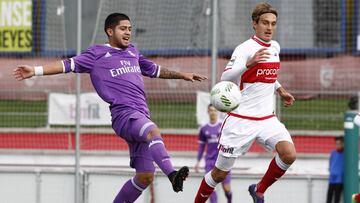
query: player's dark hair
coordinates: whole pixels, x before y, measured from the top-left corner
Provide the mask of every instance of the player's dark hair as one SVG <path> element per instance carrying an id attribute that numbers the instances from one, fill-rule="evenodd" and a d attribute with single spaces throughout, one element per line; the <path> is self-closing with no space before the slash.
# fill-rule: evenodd
<path id="1" fill-rule="evenodd" d="M 351 110 L 357 110 L 358 108 L 358 101 L 359 103 L 358 98 L 358 96 L 357 95 L 355 96 L 350 97 L 349 101 L 348 102 L 348 109 Z"/>
<path id="2" fill-rule="evenodd" d="M 344 142 L 344 137 L 342 136 L 337 136 L 336 138 L 335 136 L 335 141 L 339 141 Z"/>
<path id="3" fill-rule="evenodd" d="M 252 13 L 252 20 L 258 23 L 259 20 L 261 15 L 268 13 L 272 13 L 273 14 L 277 17 L 278 14 L 277 13 L 276 9 L 272 7 L 269 3 L 264 2 L 262 3 L 257 4 Z"/>
<path id="4" fill-rule="evenodd" d="M 121 13 L 113 13 L 109 15 L 108 15 L 105 21 L 104 26 L 104 30 L 107 35 L 108 35 L 107 30 L 109 28 L 114 29 L 115 26 L 119 24 L 120 21 L 125 20 L 129 20 L 130 22 L 130 18 L 125 14 Z"/>
<path id="5" fill-rule="evenodd" d="M 210 103 L 208 106 L 208 110 L 210 107 L 214 107 L 214 105 Z"/>

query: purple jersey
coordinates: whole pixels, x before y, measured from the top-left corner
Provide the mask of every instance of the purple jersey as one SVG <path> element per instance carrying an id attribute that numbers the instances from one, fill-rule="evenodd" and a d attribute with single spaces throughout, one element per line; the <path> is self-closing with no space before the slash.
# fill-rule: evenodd
<path id="1" fill-rule="evenodd" d="M 199 143 L 198 160 L 200 160 L 202 156 L 202 154 L 204 150 L 205 144 L 207 144 L 207 149 L 205 159 L 206 162 L 211 161 L 216 161 L 218 154 L 218 150 L 217 145 L 218 147 L 218 141 L 220 133 L 221 127 L 221 123 L 219 122 L 214 124 L 208 123 L 201 127 L 199 135 Z"/>
<path id="2" fill-rule="evenodd" d="M 154 77 L 158 77 L 160 73 L 160 67 L 140 54 L 136 47 L 130 44 L 127 48 L 123 49 L 112 47 L 108 44 L 101 45 L 96 45 L 89 47 L 86 51 L 79 55 L 63 61 L 64 72 L 89 73 L 93 85 L 96 91 L 105 102 L 109 103 L 112 117 L 112 120 L 117 119 L 136 112 L 140 112 L 149 118 L 150 116 L 145 96 L 143 76 Z"/>

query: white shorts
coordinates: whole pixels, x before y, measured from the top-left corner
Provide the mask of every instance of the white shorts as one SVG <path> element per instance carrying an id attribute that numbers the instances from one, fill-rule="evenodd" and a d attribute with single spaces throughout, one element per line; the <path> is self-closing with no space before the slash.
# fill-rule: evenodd
<path id="1" fill-rule="evenodd" d="M 230 116 L 224 120 L 223 126 L 219 143 L 219 152 L 222 156 L 229 157 L 238 157 L 238 156 L 246 153 L 249 149 L 254 141 L 255 140 L 266 149 L 271 151 L 275 150 L 275 146 L 278 142 L 283 141 L 293 142 L 289 133 L 285 127 L 275 116 L 264 120 L 252 120 L 244 119 L 232 116 Z"/>

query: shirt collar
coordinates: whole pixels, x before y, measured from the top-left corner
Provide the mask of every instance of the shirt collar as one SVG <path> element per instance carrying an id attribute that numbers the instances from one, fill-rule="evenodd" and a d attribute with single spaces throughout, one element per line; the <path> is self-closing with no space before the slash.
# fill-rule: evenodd
<path id="1" fill-rule="evenodd" d="M 119 50 L 123 50 L 120 48 L 111 46 L 109 43 L 104 44 L 105 46 Z"/>
<path id="2" fill-rule="evenodd" d="M 116 47 L 111 46 L 109 43 L 108 43 L 103 44 L 108 47 L 113 48 L 117 50 L 124 50 L 124 49 Z M 128 44 L 130 45 L 126 48 L 133 47 L 133 45 L 132 44 Z"/>
<path id="3" fill-rule="evenodd" d="M 251 37 L 251 39 L 252 39 L 256 42 L 262 46 L 269 47 L 271 46 L 271 42 L 267 42 L 262 40 L 254 35 L 254 36 Z"/>
<path id="4" fill-rule="evenodd" d="M 219 122 L 212 123 L 210 122 L 207 124 L 211 127 L 217 126 L 219 123 Z"/>

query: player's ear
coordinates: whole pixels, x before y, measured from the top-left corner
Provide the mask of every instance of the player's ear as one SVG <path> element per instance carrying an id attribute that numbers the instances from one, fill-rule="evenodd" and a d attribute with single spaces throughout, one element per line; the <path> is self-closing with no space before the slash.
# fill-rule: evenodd
<path id="1" fill-rule="evenodd" d="M 113 29 L 111 28 L 107 28 L 106 31 L 108 35 L 109 36 L 113 36 Z"/>
<path id="2" fill-rule="evenodd" d="M 252 22 L 253 29 L 255 30 L 255 25 L 256 27 L 257 23 L 254 19 Z"/>

